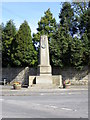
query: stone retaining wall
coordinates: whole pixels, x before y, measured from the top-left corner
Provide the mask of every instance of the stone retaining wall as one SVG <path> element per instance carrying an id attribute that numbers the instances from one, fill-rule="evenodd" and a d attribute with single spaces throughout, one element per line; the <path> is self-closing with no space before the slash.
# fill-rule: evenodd
<path id="1" fill-rule="evenodd" d="M 90 72 L 87 66 L 85 67 L 80 71 L 70 67 L 71 68 L 67 68 L 61 69 L 57 67 L 52 68 L 52 74 L 55 75 L 60 75 L 61 74 L 62 75 L 64 80 L 68 79 L 73 80 L 87 80 L 88 79 L 88 75 Z"/>
<path id="2" fill-rule="evenodd" d="M 30 70 L 27 66 L 26 68 L 2 68 L 2 79 L 6 78 L 5 79 L 9 82 L 12 83 L 14 81 L 18 81 L 22 83 L 25 82 L 27 82 L 29 78 L 29 75 L 36 75 L 37 71 L 38 70 L 34 68 L 30 68 Z"/>
<path id="3" fill-rule="evenodd" d="M 52 68 L 52 73 L 54 76 L 57 75 L 62 75 L 62 79 L 65 80 L 69 79 L 70 80 L 72 84 L 87 84 L 88 82 L 88 75 L 90 72 L 88 69 L 87 65 L 86 67 L 84 67 L 82 71 L 75 70 L 74 68 L 66 68 L 62 69 L 55 67 L 56 68 Z M 36 76 L 37 74 L 37 69 L 35 68 L 31 68 L 25 67 L 27 68 L 2 68 L 2 76 L 3 80 L 5 77 L 9 82 L 18 81 L 22 82 L 24 81 L 28 81 L 30 75 L 31 76 Z M 57 82 L 56 84 L 58 84 Z M 54 78 L 55 80 L 55 77 Z"/>

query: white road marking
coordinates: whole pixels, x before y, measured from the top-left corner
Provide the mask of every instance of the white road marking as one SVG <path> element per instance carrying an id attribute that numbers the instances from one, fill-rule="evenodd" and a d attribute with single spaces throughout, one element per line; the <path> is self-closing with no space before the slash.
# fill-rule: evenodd
<path id="1" fill-rule="evenodd" d="M 40 95 L 44 95 L 42 92 Z"/>
<path id="2" fill-rule="evenodd" d="M 78 110 L 73 110 L 76 111 Z"/>
<path id="3" fill-rule="evenodd" d="M 57 108 L 59 107 L 56 106 L 49 106 L 56 109 Z"/>
<path id="4" fill-rule="evenodd" d="M 44 105 L 45 107 L 54 108 L 55 108 L 55 109 L 59 107 L 52 105 Z"/>
<path id="5" fill-rule="evenodd" d="M 66 108 L 62 108 L 60 109 L 67 110 L 71 111 L 73 109 Z"/>
<path id="6" fill-rule="evenodd" d="M 62 94 L 66 94 L 64 93 L 59 93 Z"/>

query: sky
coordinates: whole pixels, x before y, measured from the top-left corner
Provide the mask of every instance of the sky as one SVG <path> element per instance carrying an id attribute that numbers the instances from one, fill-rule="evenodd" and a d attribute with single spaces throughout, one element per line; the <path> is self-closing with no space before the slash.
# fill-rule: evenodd
<path id="1" fill-rule="evenodd" d="M 2 21 L 4 24 L 11 19 L 12 19 L 15 24 L 16 28 L 19 29 L 19 27 L 24 21 L 25 20 L 27 21 L 31 29 L 32 34 L 37 32 L 36 28 L 38 27 L 38 21 L 40 21 L 41 17 L 45 16 L 44 15 L 44 13 L 49 7 L 52 13 L 53 13 L 53 17 L 55 17 L 56 21 L 59 22 L 59 17 L 58 17 L 60 12 L 60 8 L 61 8 L 60 2 L 3 2 L 2 5 Z"/>

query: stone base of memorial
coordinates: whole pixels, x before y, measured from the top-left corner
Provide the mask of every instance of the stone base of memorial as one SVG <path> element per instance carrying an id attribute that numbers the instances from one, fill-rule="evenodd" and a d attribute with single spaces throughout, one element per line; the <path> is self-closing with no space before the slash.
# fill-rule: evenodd
<path id="1" fill-rule="evenodd" d="M 36 84 L 40 84 L 38 83 L 42 84 L 46 84 L 44 83 L 48 84 L 52 84 L 52 80 L 51 67 L 50 65 L 46 66 L 40 65 L 38 67 L 38 76 L 36 78 Z"/>
<path id="2" fill-rule="evenodd" d="M 42 76 L 46 76 L 44 75 L 48 76 L 52 76 L 51 71 L 52 71 L 51 66 L 52 65 L 46 65 L 48 66 L 42 65 L 38 65 L 38 75 Z"/>
<path id="3" fill-rule="evenodd" d="M 52 76 L 48 76 L 40 75 L 42 76 L 37 76 L 36 79 L 36 84 L 45 84 L 43 85 L 48 84 L 52 84 Z"/>

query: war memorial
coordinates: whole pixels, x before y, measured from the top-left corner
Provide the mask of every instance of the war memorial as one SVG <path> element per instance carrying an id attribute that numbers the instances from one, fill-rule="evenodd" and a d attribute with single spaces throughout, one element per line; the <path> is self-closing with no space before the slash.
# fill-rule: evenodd
<path id="1" fill-rule="evenodd" d="M 40 85 L 41 87 L 41 85 L 49 87 L 50 86 L 54 86 L 52 85 L 58 83 L 59 87 L 62 87 L 62 76 L 61 75 L 53 76 L 52 73 L 52 68 L 50 64 L 49 51 L 48 37 L 46 35 L 42 35 L 40 39 L 40 64 L 38 66 L 37 76 L 29 76 L 29 87 L 33 85 L 33 84 Z M 53 78 L 55 79 L 55 77 L 57 81 L 54 81 Z"/>

